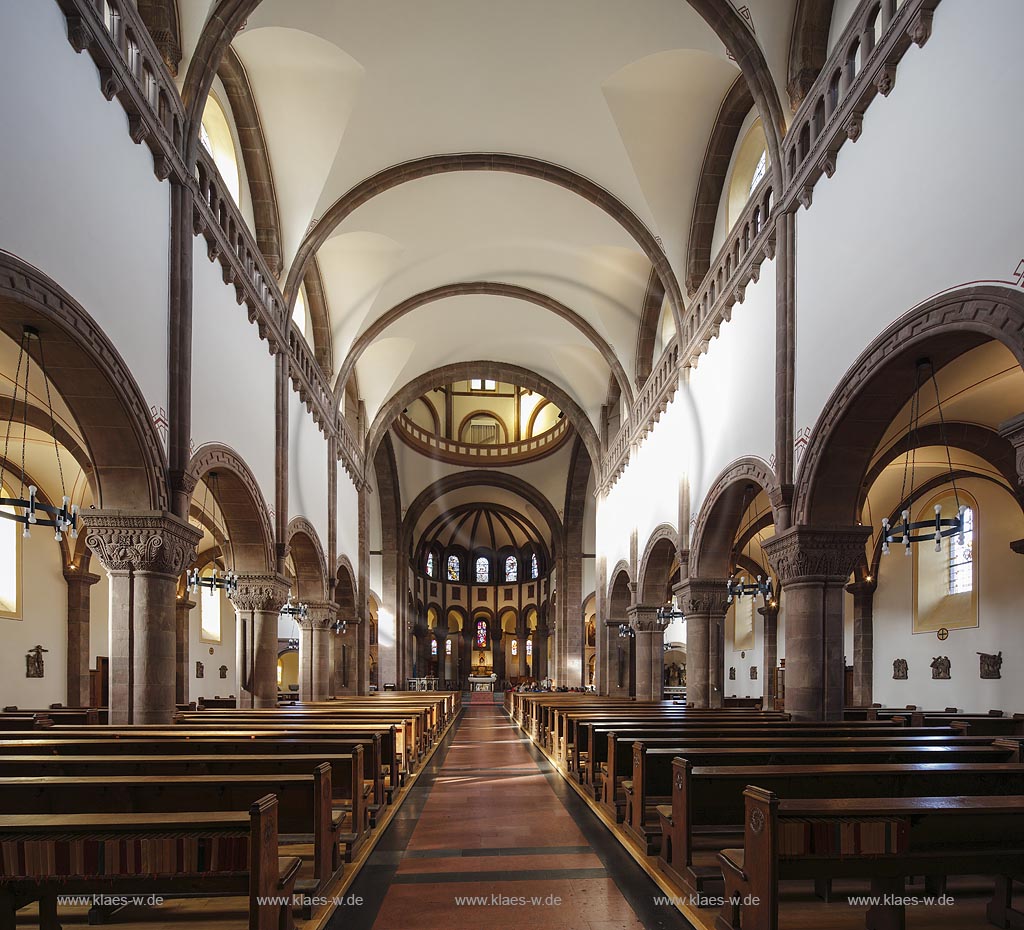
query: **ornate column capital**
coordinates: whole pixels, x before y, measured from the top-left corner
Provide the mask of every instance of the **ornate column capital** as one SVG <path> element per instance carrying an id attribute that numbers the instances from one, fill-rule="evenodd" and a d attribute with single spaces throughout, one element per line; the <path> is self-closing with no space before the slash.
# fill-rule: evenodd
<path id="1" fill-rule="evenodd" d="M 331 601 L 311 601 L 306 603 L 308 608 L 308 619 L 304 622 L 300 621 L 300 627 L 304 629 L 319 630 L 330 630 L 337 618 L 338 605 Z"/>
<path id="2" fill-rule="evenodd" d="M 877 580 L 868 581 L 862 579 L 846 585 L 844 589 L 856 598 L 872 597 L 877 588 Z"/>
<path id="3" fill-rule="evenodd" d="M 181 575 L 195 559 L 202 532 L 170 513 L 161 511 L 87 510 L 80 513 L 86 533 L 86 544 L 108 571 L 141 571 L 175 575 Z"/>
<path id="4" fill-rule="evenodd" d="M 783 586 L 802 581 L 845 582 L 853 571 L 865 560 L 865 545 L 871 536 L 871 528 L 862 526 L 811 527 L 799 525 L 779 533 L 763 542 L 762 549 Z"/>
<path id="5" fill-rule="evenodd" d="M 724 616 L 728 608 L 728 600 L 727 579 L 686 578 L 672 588 L 685 617 L 692 614 Z"/>
<path id="6" fill-rule="evenodd" d="M 763 604 L 763 606 L 757 608 L 757 611 L 767 622 L 776 621 L 779 613 L 779 604 L 777 598 Z"/>
<path id="7" fill-rule="evenodd" d="M 69 585 L 76 584 L 90 587 L 101 580 L 101 576 L 90 572 L 81 572 L 65 568 L 63 574 L 63 576 Z"/>
<path id="8" fill-rule="evenodd" d="M 1014 448 L 1016 455 L 1016 468 L 1019 484 L 1024 486 L 1024 412 L 1000 424 L 998 428 L 999 435 L 1008 440 Z"/>
<path id="9" fill-rule="evenodd" d="M 637 632 L 649 632 L 662 631 L 664 626 L 657 618 L 658 605 L 633 605 L 627 608 L 627 616 L 630 626 Z"/>
<path id="10" fill-rule="evenodd" d="M 244 611 L 256 611 L 277 612 L 286 603 L 290 588 L 287 578 L 275 573 L 243 573 L 238 575 L 237 591 L 231 599 L 236 609 Z"/>

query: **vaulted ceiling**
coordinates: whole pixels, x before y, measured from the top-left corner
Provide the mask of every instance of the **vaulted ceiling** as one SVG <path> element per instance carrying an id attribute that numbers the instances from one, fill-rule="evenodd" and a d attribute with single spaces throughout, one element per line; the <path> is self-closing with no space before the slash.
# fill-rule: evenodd
<path id="1" fill-rule="evenodd" d="M 395 392 L 424 373 L 458 361 L 484 359 L 525 367 L 569 394 L 595 426 L 616 369 L 633 379 L 641 317 L 653 264 L 667 291 L 666 317 L 682 310 L 681 288 L 697 186 L 716 115 L 741 70 L 693 3 L 682 0 L 520 0 L 514 4 L 465 0 L 419 3 L 402 0 L 261 0 L 231 43 L 247 74 L 264 134 L 277 195 L 287 297 L 293 297 L 310 258 L 317 258 L 329 312 L 335 370 L 353 370 L 370 422 Z M 796 0 L 751 0 L 738 11 L 721 1 L 730 16 L 748 19 L 780 99 L 784 99 Z M 350 356 L 354 343 L 390 310 L 415 296 L 456 282 L 512 284 L 547 296 L 567 308 L 586 326 L 516 296 L 470 293 L 426 302 L 384 324 Z M 214 1 L 178 0 L 183 76 Z M 434 157 L 422 173 L 387 168 Z M 476 153 L 516 156 L 501 163 L 464 156 Z"/>

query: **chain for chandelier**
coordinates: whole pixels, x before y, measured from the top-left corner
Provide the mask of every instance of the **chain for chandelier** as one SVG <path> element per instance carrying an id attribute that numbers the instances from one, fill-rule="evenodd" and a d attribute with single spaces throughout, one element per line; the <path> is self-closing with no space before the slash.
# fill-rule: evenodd
<path id="1" fill-rule="evenodd" d="M 960 502 L 947 439 L 945 421 L 934 367 L 930 359 L 924 357 L 916 362 L 915 390 L 911 400 L 908 433 L 909 450 L 905 458 L 900 500 L 907 503 L 901 514 L 901 523 L 894 528 L 887 517 L 882 519 L 882 555 L 888 554 L 890 543 L 904 544 L 906 556 L 911 555 L 912 543 L 933 540 L 936 553 L 940 551 L 942 539 L 958 535 L 960 545 L 964 545 L 964 513 L 968 507 Z M 940 504 L 934 506 L 934 520 L 911 522 L 910 515 L 915 493 L 916 453 L 920 438 L 920 396 L 925 369 L 934 389 L 935 400 L 939 421 L 940 440 L 945 450 L 949 482 L 952 486 L 957 516 L 943 519 Z M 909 497 L 907 490 L 909 475 Z"/>
<path id="2" fill-rule="evenodd" d="M 198 568 L 191 569 L 187 574 L 187 587 L 190 593 L 195 593 L 201 588 L 209 590 L 223 590 L 230 599 L 238 592 L 238 574 L 231 569 L 220 575 L 215 565 L 210 575 L 206 576 L 201 575 Z M 216 525 L 212 515 L 207 512 L 207 502 L 210 491 L 210 484 L 216 484 L 217 476 L 216 472 L 208 472 L 208 481 L 204 481 L 204 492 L 201 509 L 204 518 L 209 520 L 210 525 Z"/>
<path id="3" fill-rule="evenodd" d="M 748 582 L 745 575 L 741 575 L 738 581 L 735 577 L 736 566 L 727 582 L 727 604 L 741 597 L 760 595 L 766 605 L 773 599 L 773 588 L 770 576 L 764 579 L 758 573 L 756 582 Z M 747 525 L 745 534 L 747 538 L 743 549 L 750 545 L 751 539 L 750 531 L 753 521 L 753 515 L 750 509 L 756 496 L 748 501 L 747 495 L 752 489 L 752 485 L 747 485 L 744 490 L 743 503 L 743 512 L 748 513 Z"/>
<path id="4" fill-rule="evenodd" d="M 3 458 L 0 462 L 0 487 L 2 487 L 8 458 L 10 439 L 17 409 L 19 389 L 22 394 L 22 446 L 19 497 L 0 498 L 0 517 L 23 524 L 23 538 L 30 538 L 32 525 L 54 526 L 54 539 L 59 541 L 62 533 L 69 535 L 71 539 L 77 538 L 78 505 L 71 505 L 66 489 L 58 443 L 48 374 L 46 369 L 42 338 L 36 328 L 25 325 L 21 336 L 11 408 L 6 429 Z M 58 508 L 38 500 L 38 487 L 28 484 L 26 497 L 26 475 L 25 468 L 31 364 L 32 358 L 30 346 L 33 340 L 39 345 L 39 367 L 45 388 L 47 408 L 50 424 L 50 436 L 53 441 L 63 504 Z M 22 370 L 24 366 L 24 381 L 22 385 Z M 40 512 L 51 517 L 40 516 Z"/>
<path id="5" fill-rule="evenodd" d="M 287 602 L 280 610 L 280 615 L 291 617 L 296 635 L 288 639 L 288 647 L 291 649 L 299 649 L 299 621 L 305 621 L 308 617 L 308 605 L 302 602 L 296 603 L 293 599 L 292 592 L 289 591 Z"/>

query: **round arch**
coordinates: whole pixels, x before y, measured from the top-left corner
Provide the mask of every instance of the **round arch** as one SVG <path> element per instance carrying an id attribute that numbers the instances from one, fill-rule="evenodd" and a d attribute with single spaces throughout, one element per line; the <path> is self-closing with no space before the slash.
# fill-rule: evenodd
<path id="1" fill-rule="evenodd" d="M 338 607 L 338 620 L 356 620 L 356 576 L 351 563 L 347 556 L 338 556 L 335 569 L 335 579 L 334 600 Z"/>
<path id="2" fill-rule="evenodd" d="M 952 291 L 931 298 L 898 319 L 863 352 L 832 393 L 810 435 L 794 488 L 793 523 L 809 525 L 855 525 L 861 485 L 884 431 L 914 391 L 917 359 L 927 354 L 936 370 L 969 350 L 991 339 L 1003 343 L 1024 368 L 1024 294 L 999 285 L 979 285 Z"/>
<path id="3" fill-rule="evenodd" d="M 212 472 L 217 474 L 216 493 L 211 492 L 225 519 L 235 571 L 259 573 L 274 572 L 276 565 L 274 550 L 274 535 L 268 509 L 254 475 L 239 455 L 229 447 L 216 443 L 209 443 L 199 447 L 189 462 L 187 473 L 194 483 L 204 479 Z"/>
<path id="4" fill-rule="evenodd" d="M 665 593 L 668 589 L 672 566 L 677 554 L 678 534 L 671 524 L 660 524 L 652 533 L 645 547 L 638 571 L 640 601 L 645 604 L 661 604 L 665 599 Z"/>
<path id="5" fill-rule="evenodd" d="M 171 510 L 166 457 L 147 402 L 126 364 L 108 337 L 82 306 L 45 274 L 12 254 L 0 251 L 0 329 L 19 344 L 25 324 L 35 327 L 43 337 L 49 378 L 78 424 L 103 422 L 105 429 L 83 431 L 89 460 L 94 464 L 96 506 L 101 508 Z"/>
<path id="6" fill-rule="evenodd" d="M 293 517 L 286 528 L 286 541 L 296 572 L 296 598 L 301 601 L 314 600 L 321 601 L 327 598 L 326 559 L 317 533 L 314 527 L 304 517 Z"/>
<path id="7" fill-rule="evenodd" d="M 690 550 L 690 576 L 704 578 L 724 578 L 729 575 L 730 561 L 737 530 L 743 516 L 745 489 L 750 484 L 767 494 L 774 518 L 781 499 L 774 472 L 767 463 L 757 457 L 748 457 L 736 461 L 722 472 L 706 496 L 697 519 Z"/>

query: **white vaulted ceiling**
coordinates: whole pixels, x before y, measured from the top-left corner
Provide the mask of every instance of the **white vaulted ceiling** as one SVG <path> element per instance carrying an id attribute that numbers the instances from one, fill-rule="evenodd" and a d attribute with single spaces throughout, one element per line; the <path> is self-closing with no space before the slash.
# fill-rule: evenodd
<path id="1" fill-rule="evenodd" d="M 408 0 L 262 0 L 232 43 L 248 74 L 266 140 L 277 191 L 286 273 L 304 236 L 346 192 L 389 166 L 432 155 L 503 152 L 559 165 L 605 190 L 659 242 L 678 280 L 683 277 L 694 195 L 716 113 L 740 71 L 717 36 L 686 0 L 517 0 L 439 0 L 430 4 Z M 652 262 L 615 217 L 582 196 L 545 180 L 495 172 L 456 172 L 425 177 L 376 193 L 341 222 L 317 252 L 329 309 L 336 372 L 359 336 L 392 307 L 425 290 L 468 280 L 513 284 L 547 294 L 579 315 L 611 349 L 628 378 L 633 379 L 638 330 Z M 453 361 L 492 360 L 523 366 L 567 390 L 595 424 L 613 372 L 592 341 L 551 311 L 508 298 L 468 296 L 428 304 L 382 329 L 354 368 L 370 420 L 396 390 L 422 373 Z M 784 88 L 795 0 L 754 0 L 745 6 L 779 88 Z M 211 0 L 179 0 L 185 69 Z"/>

